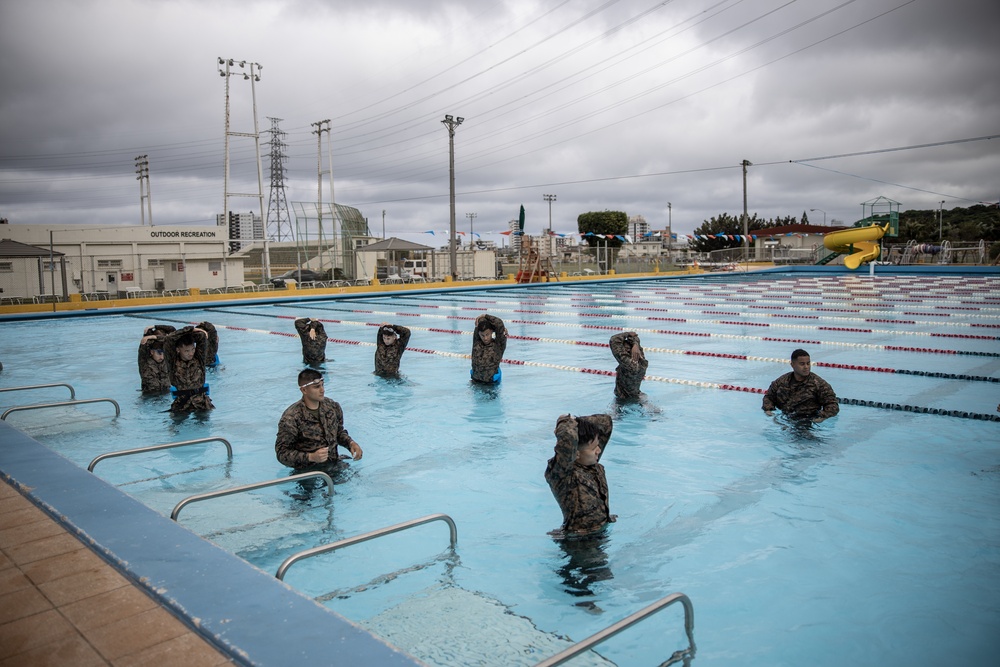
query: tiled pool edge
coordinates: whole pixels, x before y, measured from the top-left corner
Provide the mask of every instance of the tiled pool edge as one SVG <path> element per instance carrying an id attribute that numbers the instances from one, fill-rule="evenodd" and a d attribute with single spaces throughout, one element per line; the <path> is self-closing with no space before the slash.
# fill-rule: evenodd
<path id="1" fill-rule="evenodd" d="M 239 664 L 282 666 L 304 660 L 314 660 L 327 665 L 333 660 L 354 664 L 415 667 L 422 664 L 388 645 L 371 634 L 258 569 L 164 517 L 7 424 L 0 421 L 0 475 L 16 489 L 201 636 Z"/>

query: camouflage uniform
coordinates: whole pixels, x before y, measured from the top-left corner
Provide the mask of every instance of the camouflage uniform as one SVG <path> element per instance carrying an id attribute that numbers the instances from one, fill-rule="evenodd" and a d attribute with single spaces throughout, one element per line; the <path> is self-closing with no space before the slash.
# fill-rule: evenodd
<path id="1" fill-rule="evenodd" d="M 163 393 L 169 390 L 171 385 L 166 360 L 157 363 L 150 354 L 152 347 L 152 341 L 144 341 L 147 336 L 155 336 L 160 344 L 160 350 L 167 334 L 175 330 L 174 326 L 158 324 L 146 329 L 138 349 L 138 368 L 141 381 L 141 389 L 143 393 Z"/>
<path id="2" fill-rule="evenodd" d="M 219 344 L 219 339 L 217 331 L 215 327 L 212 323 L 206 321 L 195 325 L 199 328 L 203 329 L 207 334 L 206 353 L 205 358 L 207 367 L 215 367 L 219 362 L 218 354 Z"/>
<path id="3" fill-rule="evenodd" d="M 618 517 L 609 513 L 609 492 L 604 468 L 599 462 L 589 467 L 577 463 L 578 445 L 578 420 L 587 420 L 596 426 L 599 434 L 598 439 L 602 453 L 610 438 L 612 430 L 611 416 L 599 414 L 583 417 L 560 417 L 556 427 L 556 437 L 555 456 L 548 461 L 545 478 L 563 514 L 563 531 L 568 534 L 581 535 L 596 532 Z"/>
<path id="4" fill-rule="evenodd" d="M 375 374 L 382 376 L 393 376 L 398 374 L 400 362 L 411 335 L 410 331 L 407 327 L 399 325 L 387 325 L 378 329 L 377 344 L 374 361 L 375 367 Z M 383 328 L 392 329 L 398 337 L 395 343 L 387 346 L 383 340 Z"/>
<path id="5" fill-rule="evenodd" d="M 611 350 L 619 364 L 616 370 L 615 396 L 622 398 L 638 398 L 641 394 L 640 387 L 649 363 L 645 357 L 637 333 L 630 331 L 620 333 L 612 336 L 609 342 Z M 632 344 L 639 347 L 639 358 L 638 362 L 632 360 L 631 347 L 624 342 L 627 337 L 631 338 Z"/>
<path id="6" fill-rule="evenodd" d="M 329 457 L 331 461 L 337 461 L 337 444 L 349 449 L 352 438 L 344 427 L 343 413 L 340 405 L 331 399 L 324 397 L 316 411 L 309 410 L 301 399 L 286 409 L 280 418 L 275 443 L 276 457 L 283 465 L 298 469 L 329 465 L 327 464 L 314 464 L 308 460 L 308 453 L 326 447 L 330 448 Z"/>
<path id="7" fill-rule="evenodd" d="M 328 338 L 322 323 L 308 318 L 297 318 L 294 323 L 302 344 L 303 362 L 308 365 L 317 365 L 326 361 L 325 350 Z M 315 339 L 310 337 L 310 331 L 316 331 Z"/>
<path id="8" fill-rule="evenodd" d="M 495 333 L 495 337 L 491 344 L 484 343 L 479 335 L 478 327 L 473 333 L 472 362 L 472 372 L 471 376 L 474 381 L 482 383 L 493 383 L 499 371 L 499 366 L 503 358 L 507 341 L 507 333 L 503 321 L 496 317 L 489 315 L 483 315 L 484 319 Z"/>
<path id="9" fill-rule="evenodd" d="M 781 376 L 772 382 L 763 398 L 762 408 L 765 412 L 777 408 L 791 418 L 798 419 L 828 418 L 839 414 L 839 404 L 835 393 L 830 384 L 811 372 L 803 381 L 796 380 L 793 371 Z"/>
<path id="10" fill-rule="evenodd" d="M 183 412 L 195 410 L 207 410 L 215 408 L 208 394 L 208 388 L 205 382 L 205 370 L 208 347 L 207 335 L 194 331 L 194 327 L 188 326 L 168 334 L 164 341 L 165 362 L 169 372 L 170 382 L 175 392 L 175 399 L 169 409 L 174 412 Z M 196 344 L 194 356 L 190 361 L 181 360 L 176 350 L 178 341 L 187 334 L 191 334 Z"/>

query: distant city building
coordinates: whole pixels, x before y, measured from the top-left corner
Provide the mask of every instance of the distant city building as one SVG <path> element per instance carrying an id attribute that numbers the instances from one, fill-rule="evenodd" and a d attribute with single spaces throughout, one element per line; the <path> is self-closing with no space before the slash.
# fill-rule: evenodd
<path id="1" fill-rule="evenodd" d="M 255 240 L 264 240 L 264 225 L 261 217 L 251 212 L 245 213 L 238 213 L 230 211 L 228 215 L 228 221 L 222 214 L 217 214 L 216 219 L 217 226 L 228 226 L 231 252 L 235 252 L 250 244 Z"/>
<path id="2" fill-rule="evenodd" d="M 639 240 L 645 237 L 650 231 L 650 227 L 643 215 L 636 215 L 629 218 L 628 225 L 628 234 L 632 237 L 633 241 Z"/>

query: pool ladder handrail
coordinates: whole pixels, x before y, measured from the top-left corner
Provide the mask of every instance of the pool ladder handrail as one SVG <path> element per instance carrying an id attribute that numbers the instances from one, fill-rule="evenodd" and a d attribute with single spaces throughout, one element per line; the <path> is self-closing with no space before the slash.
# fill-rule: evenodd
<path id="1" fill-rule="evenodd" d="M 12 412 L 54 407 L 60 407 L 93 403 L 106 402 L 113 404 L 116 410 L 116 417 L 120 416 L 121 412 L 120 406 L 114 399 L 108 398 L 94 398 L 90 399 L 82 399 L 58 402 L 17 406 L 9 408 L 0 415 L 0 420 L 6 420 L 7 416 Z"/>
<path id="2" fill-rule="evenodd" d="M 2 388 L 0 388 L 0 392 L 4 392 L 36 389 L 56 387 L 67 387 L 70 391 L 71 397 L 70 395 L 71 400 L 76 398 L 75 390 L 73 386 L 67 383 L 54 383 L 50 384 L 45 384 L 25 386 Z"/>
<path id="3" fill-rule="evenodd" d="M 304 550 L 287 557 L 279 567 L 274 577 L 282 581 L 287 571 L 295 562 L 318 555 L 331 552 L 350 545 L 356 544 L 425 524 L 436 521 L 443 521 L 448 524 L 450 531 L 450 546 L 453 550 L 457 543 L 457 528 L 453 519 L 446 514 L 438 513 L 414 519 L 323 545 Z"/>
<path id="4" fill-rule="evenodd" d="M 223 443 L 227 450 L 229 460 L 232 461 L 233 457 L 233 450 L 229 441 L 221 437 L 209 437 L 198 439 L 168 443 L 124 450 L 115 451 L 102 454 L 94 458 L 88 466 L 88 471 L 92 472 L 97 463 L 105 459 L 172 448 L 218 441 Z"/>
<path id="5" fill-rule="evenodd" d="M 314 477 L 322 478 L 326 482 L 328 489 L 328 497 L 334 495 L 334 487 L 332 478 L 326 473 L 319 471 L 302 473 L 281 478 L 248 484 L 222 490 L 192 495 L 178 502 L 173 509 L 170 518 L 176 522 L 181 509 L 189 504 L 213 498 L 226 496 L 267 487 Z"/>
<path id="6" fill-rule="evenodd" d="M 696 647 L 693 635 L 694 619 L 693 605 L 687 595 L 678 592 L 670 595 L 634 613 L 603 630 L 569 647 L 556 655 L 536 664 L 535 667 L 553 667 L 560 665 L 655 613 L 677 602 L 681 602 L 684 608 L 685 624 L 685 629 L 690 646 L 686 649 L 677 651 L 665 662 L 661 666 L 674 664 L 680 661 L 688 662 L 693 658 L 696 651 Z"/>

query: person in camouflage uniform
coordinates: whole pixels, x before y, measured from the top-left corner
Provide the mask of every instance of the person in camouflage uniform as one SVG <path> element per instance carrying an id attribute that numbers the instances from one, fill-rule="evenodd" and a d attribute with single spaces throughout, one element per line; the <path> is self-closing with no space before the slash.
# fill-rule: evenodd
<path id="1" fill-rule="evenodd" d="M 363 451 L 359 444 L 353 440 L 344 426 L 343 412 L 339 403 L 325 397 L 323 376 L 315 369 L 305 369 L 298 374 L 298 385 L 303 397 L 284 411 L 279 421 L 275 444 L 276 457 L 283 465 L 297 469 L 310 469 L 335 467 L 340 458 L 337 449 L 338 445 L 349 450 L 354 460 L 362 459 Z"/>
<path id="2" fill-rule="evenodd" d="M 618 363 L 614 393 L 616 397 L 624 399 L 638 398 L 642 396 L 640 387 L 648 366 L 637 332 L 627 331 L 612 336 L 609 342 L 611 350 Z"/>
<path id="3" fill-rule="evenodd" d="M 161 394 L 169 390 L 170 386 L 169 372 L 165 360 L 163 345 L 166 335 L 176 329 L 172 325 L 158 324 L 146 328 L 138 348 L 138 368 L 141 381 L 141 392 L 151 394 Z"/>
<path id="4" fill-rule="evenodd" d="M 501 319 L 487 314 L 483 314 L 476 318 L 476 330 L 473 336 L 471 379 L 475 382 L 489 384 L 499 382 L 501 377 L 500 366 L 505 351 L 507 340 L 507 332 Z"/>
<path id="5" fill-rule="evenodd" d="M 374 363 L 375 367 L 375 374 L 384 377 L 398 376 L 400 362 L 411 335 L 409 328 L 401 325 L 391 325 L 383 323 L 379 328 L 376 344 Z"/>
<path id="6" fill-rule="evenodd" d="M 311 366 L 319 365 L 326 361 L 325 351 L 328 338 L 322 323 L 318 319 L 302 317 L 295 320 L 294 325 L 301 341 L 303 358 L 304 363 Z"/>
<path id="7" fill-rule="evenodd" d="M 207 338 L 206 347 L 206 367 L 211 368 L 215 368 L 219 363 L 219 358 L 218 354 L 219 346 L 219 339 L 217 331 L 214 325 L 206 321 L 197 324 L 196 328 L 202 329 L 206 334 Z"/>
<path id="8" fill-rule="evenodd" d="M 795 349 L 791 355 L 791 363 L 792 371 L 781 376 L 772 382 L 763 398 L 762 409 L 770 417 L 775 409 L 779 409 L 790 418 L 797 420 L 810 420 L 816 424 L 839 413 L 839 403 L 835 393 L 829 383 L 811 372 L 811 359 L 807 352 L 801 349 Z"/>
<path id="9" fill-rule="evenodd" d="M 164 353 L 174 397 L 170 410 L 174 412 L 183 412 L 214 409 L 214 406 L 208 394 L 208 386 L 205 380 L 206 359 L 209 349 L 209 334 L 201 327 L 188 326 L 167 334 L 164 340 Z"/>
<path id="10" fill-rule="evenodd" d="M 555 456 L 548 461 L 545 473 L 545 478 L 562 512 L 563 517 L 562 530 L 563 536 L 581 536 L 595 533 L 618 518 L 609 512 L 609 491 L 604 467 L 598 462 L 611 436 L 613 426 L 611 416 L 603 414 L 575 417 L 567 414 L 559 416 L 554 432 L 556 437 Z"/>

